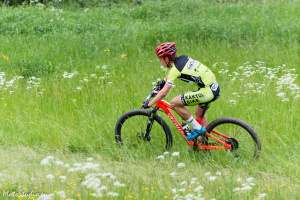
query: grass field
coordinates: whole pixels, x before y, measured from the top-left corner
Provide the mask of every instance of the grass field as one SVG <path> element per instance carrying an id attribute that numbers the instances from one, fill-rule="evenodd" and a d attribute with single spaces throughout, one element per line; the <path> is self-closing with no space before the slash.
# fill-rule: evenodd
<path id="1" fill-rule="evenodd" d="M 218 3 L 214 1 L 195 0 L 177 1 L 161 1 L 146 1 L 139 6 L 123 3 L 105 8 L 89 8 L 77 9 L 66 7 L 62 9 L 38 6 L 10 8 L 0 7 L 0 156 L 0 179 L 1 199 L 93 199 L 98 198 L 111 199 L 300 199 L 300 148 L 299 144 L 300 94 L 298 75 L 300 71 L 300 1 L 256 2 Z M 257 132 L 262 143 L 262 153 L 259 160 L 236 160 L 223 154 L 219 157 L 201 152 L 197 153 L 190 152 L 175 128 L 171 126 L 175 144 L 168 154 L 157 148 L 127 150 L 114 145 L 114 127 L 117 120 L 124 112 L 140 107 L 142 102 L 152 87 L 152 82 L 165 76 L 152 49 L 161 41 L 176 41 L 179 54 L 186 54 L 201 61 L 214 71 L 221 86 L 221 98 L 212 104 L 208 112 L 208 120 L 226 116 L 235 117 L 247 121 Z M 187 85 L 178 81 L 166 100 L 187 90 Z M 161 153 L 165 159 L 156 159 Z"/>

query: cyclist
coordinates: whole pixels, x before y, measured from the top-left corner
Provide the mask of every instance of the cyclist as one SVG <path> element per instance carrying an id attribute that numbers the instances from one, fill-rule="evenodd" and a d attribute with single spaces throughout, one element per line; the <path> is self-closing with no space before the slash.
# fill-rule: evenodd
<path id="1" fill-rule="evenodd" d="M 153 105 L 159 100 L 163 99 L 174 85 L 174 81 L 178 78 L 186 82 L 193 83 L 197 85 L 199 89 L 196 91 L 189 91 L 177 96 L 170 102 L 171 106 L 181 117 L 184 120 L 192 127 L 192 131 L 187 136 L 187 140 L 192 140 L 205 133 L 206 129 L 201 125 L 196 120 L 185 106 L 197 105 L 196 110 L 196 117 L 203 115 L 209 103 L 217 99 L 219 95 L 220 90 L 214 74 L 210 69 L 198 61 L 191 58 L 185 55 L 176 56 L 176 42 L 164 42 L 157 46 L 155 50 L 156 54 L 160 61 L 161 65 L 168 69 L 168 73 L 163 82 L 161 86 L 162 88 L 154 98 L 149 101 L 144 102 L 143 107 L 148 108 Z"/>

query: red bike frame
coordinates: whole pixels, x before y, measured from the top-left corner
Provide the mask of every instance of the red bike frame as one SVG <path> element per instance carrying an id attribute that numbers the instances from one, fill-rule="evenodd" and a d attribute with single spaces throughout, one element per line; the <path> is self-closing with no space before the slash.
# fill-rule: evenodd
<path id="1" fill-rule="evenodd" d="M 198 146 L 199 149 L 204 150 L 230 150 L 232 149 L 231 145 L 225 142 L 226 139 L 230 138 L 230 137 L 216 131 L 212 130 L 211 133 L 206 132 L 206 136 L 211 139 L 215 141 L 216 141 L 217 144 L 221 144 L 220 145 L 208 144 L 196 143 L 193 141 L 188 141 L 185 134 L 181 124 L 172 113 L 172 109 L 169 103 L 163 100 L 160 100 L 156 102 L 156 107 L 160 109 L 164 112 L 165 112 L 168 117 L 169 117 L 181 134 L 189 146 Z M 197 119 L 198 122 L 202 121 L 202 119 Z"/>

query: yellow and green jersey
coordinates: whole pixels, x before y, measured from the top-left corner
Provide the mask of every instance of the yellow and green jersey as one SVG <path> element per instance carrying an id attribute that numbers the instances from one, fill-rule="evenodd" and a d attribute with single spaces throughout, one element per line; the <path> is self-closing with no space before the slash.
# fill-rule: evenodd
<path id="1" fill-rule="evenodd" d="M 176 78 L 177 79 L 178 78 L 186 82 L 192 82 L 197 83 L 198 87 L 203 88 L 208 86 L 214 83 L 216 83 L 216 79 L 214 73 L 207 67 L 198 61 L 184 55 L 181 56 L 177 57 L 176 57 L 174 61 L 174 63 L 168 73 L 166 78 L 166 82 L 171 85 L 173 85 Z"/>

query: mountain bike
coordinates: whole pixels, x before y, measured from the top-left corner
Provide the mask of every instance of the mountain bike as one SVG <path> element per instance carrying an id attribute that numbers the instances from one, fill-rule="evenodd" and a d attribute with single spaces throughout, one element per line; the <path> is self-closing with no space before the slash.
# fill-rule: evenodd
<path id="1" fill-rule="evenodd" d="M 151 145 L 151 147 L 162 151 L 170 149 L 173 144 L 173 137 L 170 128 L 164 119 L 158 115 L 158 111 L 165 113 L 166 115 L 175 126 L 187 144 L 195 151 L 204 150 L 204 151 L 221 150 L 231 153 L 234 157 L 251 158 L 258 158 L 261 150 L 261 144 L 257 134 L 252 127 L 245 122 L 239 119 L 227 117 L 223 117 L 212 121 L 207 125 L 203 124 L 207 130 L 205 134 L 189 142 L 186 138 L 188 132 L 182 128 L 184 127 L 175 116 L 169 103 L 165 100 L 161 100 L 156 103 L 155 108 L 145 109 L 137 109 L 127 112 L 120 117 L 117 122 L 115 128 L 115 140 L 118 144 L 125 145 L 128 147 L 136 147 L 139 145 Z M 155 96 L 159 91 L 157 84 L 147 97 L 146 100 L 148 100 Z M 209 107 L 205 104 L 203 114 L 197 121 L 202 123 L 204 118 L 205 113 Z"/>

